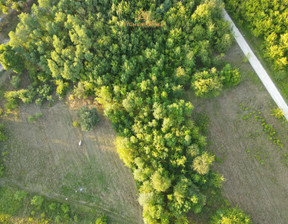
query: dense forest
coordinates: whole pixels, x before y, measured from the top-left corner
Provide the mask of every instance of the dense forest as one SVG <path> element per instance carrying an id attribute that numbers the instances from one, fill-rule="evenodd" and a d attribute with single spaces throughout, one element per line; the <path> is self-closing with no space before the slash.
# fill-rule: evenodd
<path id="1" fill-rule="evenodd" d="M 187 223 L 186 214 L 191 210 L 198 214 L 206 203 L 206 190 L 210 188 L 219 188 L 224 177 L 210 170 L 215 156 L 205 151 L 206 139 L 195 125 L 190 116 L 194 106 L 181 98 L 185 89 L 192 88 L 197 97 L 216 97 L 224 86 L 236 86 L 240 81 L 240 73 L 229 65 L 223 65 L 220 60 L 221 54 L 229 48 L 233 39 L 229 26 L 222 18 L 222 2 L 215 0 L 154 1 L 84 0 L 38 0 L 39 4 L 32 5 L 31 14 L 22 13 L 19 17 L 20 21 L 15 32 L 9 33 L 10 43 L 0 46 L 0 60 L 5 69 L 11 69 L 18 74 L 18 80 L 23 79 L 23 72 L 28 73 L 32 84 L 26 89 L 6 92 L 5 96 L 7 100 L 6 109 L 16 108 L 19 101 L 41 105 L 43 101 L 53 101 L 53 91 L 61 98 L 71 89 L 80 98 L 84 96 L 94 96 L 105 108 L 104 114 L 110 119 L 117 134 L 116 145 L 120 157 L 133 173 L 139 192 L 139 202 L 143 207 L 143 217 L 146 223 Z M 213 223 L 222 223 L 239 215 L 239 223 L 250 223 L 250 219 L 240 211 L 234 210 L 225 217 L 225 213 L 214 217 Z"/>
<path id="2" fill-rule="evenodd" d="M 240 21 L 244 21 L 249 28 L 252 32 L 254 36 L 259 37 L 263 39 L 263 46 L 265 53 L 266 57 L 270 58 L 273 61 L 275 69 L 287 69 L 288 63 L 288 1 L 286 0 L 225 0 L 227 8 L 235 16 L 236 20 Z"/>

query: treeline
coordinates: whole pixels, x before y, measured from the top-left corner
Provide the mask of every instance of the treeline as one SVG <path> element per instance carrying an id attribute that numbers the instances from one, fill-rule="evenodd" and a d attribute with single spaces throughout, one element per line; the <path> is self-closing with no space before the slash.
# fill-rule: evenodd
<path id="1" fill-rule="evenodd" d="M 276 69 L 282 70 L 287 69 L 288 63 L 288 0 L 279 0 L 275 1 L 267 0 L 225 0 L 227 8 L 232 13 L 236 20 L 244 22 L 249 28 L 252 32 L 254 36 L 262 38 L 263 42 L 263 47 L 266 57 L 272 60 Z"/>
<path id="2" fill-rule="evenodd" d="M 19 17 L 20 21 L 15 32 L 11 32 L 9 44 L 1 46 L 2 53 L 1 62 L 6 67 L 20 73 L 27 69 L 32 82 L 31 86 L 26 90 L 20 90 L 6 93 L 7 100 L 15 104 L 19 99 L 25 102 L 49 100 L 52 96 L 54 86 L 59 97 L 64 96 L 68 89 L 74 86 L 74 92 L 78 95 L 95 95 L 97 100 L 104 105 L 106 115 L 111 121 L 118 135 L 116 142 L 119 156 L 132 171 L 139 190 L 139 202 L 143 207 L 143 216 L 146 223 L 187 223 L 186 213 L 191 210 L 198 214 L 206 203 L 205 191 L 210 188 L 219 188 L 223 179 L 222 175 L 212 172 L 210 168 L 215 158 L 205 150 L 206 140 L 201 134 L 191 118 L 192 104 L 181 99 L 184 89 L 192 86 L 196 95 L 206 97 L 218 95 L 223 86 L 236 85 L 240 80 L 239 72 L 228 65 L 224 67 L 215 55 L 227 51 L 233 40 L 228 24 L 222 19 L 222 3 L 216 0 L 198 0 L 154 2 L 140 1 L 78 0 L 74 1 L 60 0 L 41 0 L 38 5 L 33 5 L 31 15 L 22 13 Z M 143 10 L 146 14 L 145 22 L 160 23 L 164 25 L 156 28 L 146 27 L 126 27 L 125 23 L 143 22 L 139 15 Z"/>

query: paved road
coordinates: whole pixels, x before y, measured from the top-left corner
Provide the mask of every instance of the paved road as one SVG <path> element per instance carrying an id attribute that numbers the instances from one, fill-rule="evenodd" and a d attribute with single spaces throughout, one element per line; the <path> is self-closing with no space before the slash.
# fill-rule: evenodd
<path id="1" fill-rule="evenodd" d="M 286 118 L 288 122 L 288 107 L 286 103 L 278 90 L 266 71 L 258 59 L 255 55 L 242 35 L 224 8 L 224 19 L 230 22 L 234 32 L 233 33 L 236 40 L 243 52 L 246 56 L 249 55 L 249 61 L 251 65 L 273 99 L 279 108 L 283 110 L 285 118 Z"/>

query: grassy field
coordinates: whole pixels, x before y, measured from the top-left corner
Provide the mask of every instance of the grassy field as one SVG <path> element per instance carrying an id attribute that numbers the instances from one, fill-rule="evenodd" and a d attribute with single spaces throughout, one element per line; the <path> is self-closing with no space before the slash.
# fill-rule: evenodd
<path id="1" fill-rule="evenodd" d="M 113 223 L 142 223 L 142 211 L 137 201 L 136 188 L 132 175 L 119 158 L 114 146 L 115 134 L 109 121 L 102 115 L 100 125 L 93 131 L 87 132 L 83 132 L 78 128 L 74 128 L 72 123 L 76 118 L 76 110 L 87 102 L 82 101 L 76 102 L 65 101 L 61 102 L 56 102 L 52 107 L 46 106 L 39 107 L 35 105 L 27 105 L 21 106 L 16 114 L 3 115 L 2 120 L 9 139 L 0 147 L 8 152 L 5 164 L 6 170 L 2 183 L 8 185 L 14 185 L 24 190 L 60 200 L 70 202 L 75 204 L 84 205 L 94 208 L 97 212 L 106 214 Z M 28 121 L 28 117 L 37 113 L 41 113 L 42 117 L 33 122 Z M 8 80 L 6 76 L 5 86 L 9 86 Z M 81 139 L 83 143 L 81 147 L 77 144 Z"/>
<path id="2" fill-rule="evenodd" d="M 187 92 L 187 99 L 190 99 L 195 107 L 195 113 L 208 115 L 210 119 L 210 125 L 208 129 L 208 149 L 214 153 L 218 159 L 213 169 L 223 174 L 226 179 L 223 185 L 223 194 L 233 206 L 237 205 L 246 212 L 251 215 L 253 222 L 257 224 L 269 224 L 273 223 L 282 224 L 288 223 L 287 205 L 288 207 L 288 162 L 287 158 L 288 150 L 288 122 L 278 120 L 271 115 L 271 110 L 276 107 L 270 96 L 248 62 L 242 61 L 245 58 L 236 42 L 229 51 L 225 59 L 231 64 L 240 68 L 243 79 L 239 86 L 230 90 L 225 90 L 221 96 L 207 100 L 197 99 L 189 92 Z M 278 132 L 270 136 L 270 132 L 264 131 L 266 125 L 271 125 L 273 131 Z M 197 223 L 208 223 L 207 216 L 198 217 Z M 223 200 L 218 203 L 225 205 Z M 215 196 L 215 201 L 219 198 Z"/>

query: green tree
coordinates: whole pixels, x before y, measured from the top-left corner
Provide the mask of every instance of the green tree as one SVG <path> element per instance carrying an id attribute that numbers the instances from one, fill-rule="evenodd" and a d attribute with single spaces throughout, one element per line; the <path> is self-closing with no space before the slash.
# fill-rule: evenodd
<path id="1" fill-rule="evenodd" d="M 247 215 L 241 210 L 237 208 L 229 208 L 231 209 L 218 210 L 214 216 L 212 216 L 211 220 L 211 224 L 252 224 L 252 223 L 249 216 Z"/>
<path id="2" fill-rule="evenodd" d="M 22 73 L 24 69 L 24 62 L 21 56 L 15 52 L 9 44 L 4 45 L 3 43 L 1 46 L 0 44 L 0 61 L 3 66 L 5 70 L 13 69 L 14 72 L 18 73 Z"/>
<path id="3" fill-rule="evenodd" d="M 89 108 L 86 106 L 84 106 L 77 111 L 77 116 L 78 114 L 79 121 L 78 121 L 80 125 L 82 130 L 84 131 L 88 131 L 92 130 L 92 129 L 100 120 L 100 118 L 97 112 L 96 108 L 92 108 L 90 111 Z"/>

